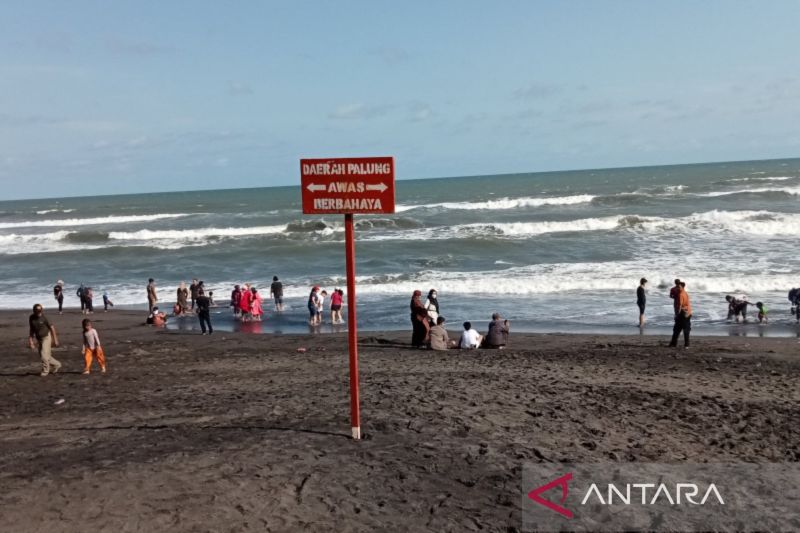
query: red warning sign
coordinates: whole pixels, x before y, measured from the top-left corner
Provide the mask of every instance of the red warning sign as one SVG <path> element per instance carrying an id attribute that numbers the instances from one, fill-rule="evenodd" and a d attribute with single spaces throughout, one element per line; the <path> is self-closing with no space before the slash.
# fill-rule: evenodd
<path id="1" fill-rule="evenodd" d="M 303 214 L 371 214 L 395 212 L 395 182 L 393 157 L 301 159 L 301 181 Z"/>

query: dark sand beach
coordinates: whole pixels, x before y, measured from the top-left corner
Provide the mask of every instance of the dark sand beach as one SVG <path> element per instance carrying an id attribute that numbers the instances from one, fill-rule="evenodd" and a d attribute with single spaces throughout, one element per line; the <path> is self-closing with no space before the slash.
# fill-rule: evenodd
<path id="1" fill-rule="evenodd" d="M 520 527 L 521 465 L 540 462 L 609 462 L 800 461 L 800 356 L 796 338 L 698 337 L 689 351 L 666 348 L 666 337 L 512 334 L 509 350 L 435 352 L 409 349 L 410 333 L 363 333 L 360 337 L 362 413 L 365 440 L 350 440 L 346 336 L 215 334 L 209 337 L 142 326 L 144 314 L 126 311 L 93 315 L 107 352 L 109 374 L 81 375 L 80 313 L 49 314 L 61 334 L 62 347 L 53 353 L 65 366 L 60 374 L 40 378 L 38 355 L 26 349 L 27 311 L 0 312 L 0 487 L 0 532 L 103 531 L 512 531 Z"/>

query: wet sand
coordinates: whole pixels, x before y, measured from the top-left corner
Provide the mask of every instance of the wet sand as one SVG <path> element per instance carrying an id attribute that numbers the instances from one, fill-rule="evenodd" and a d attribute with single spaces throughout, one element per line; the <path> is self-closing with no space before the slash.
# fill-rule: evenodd
<path id="1" fill-rule="evenodd" d="M 350 440 L 346 335 L 252 335 L 222 332 L 209 336 L 143 327 L 143 313 L 124 311 L 93 315 L 107 353 L 109 373 L 81 376 L 80 312 L 49 315 L 61 334 L 62 346 L 53 353 L 65 366 L 60 374 L 40 378 L 38 355 L 26 349 L 28 311 L 0 312 L 0 510 L 0 531 L 405 531 L 506 531 L 520 528 L 521 469 L 524 462 L 597 462 L 800 461 L 800 345 L 795 338 L 698 337 L 689 351 L 666 348 L 667 337 L 512 333 L 507 351 L 435 352 L 409 349 L 410 332 L 366 333 L 360 336 L 363 441 Z"/>

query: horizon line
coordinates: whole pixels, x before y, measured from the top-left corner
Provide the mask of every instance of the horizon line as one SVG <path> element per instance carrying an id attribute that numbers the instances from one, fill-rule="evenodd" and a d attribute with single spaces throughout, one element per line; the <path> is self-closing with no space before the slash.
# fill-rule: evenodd
<path id="1" fill-rule="evenodd" d="M 555 170 L 533 171 L 506 172 L 495 174 L 475 174 L 455 176 L 433 176 L 413 178 L 399 178 L 394 181 L 410 181 L 462 179 L 481 177 L 504 177 L 528 174 L 556 174 L 561 173 L 618 170 L 627 170 L 641 168 L 676 167 L 682 166 L 707 165 L 730 163 L 740 163 L 796 160 L 800 157 L 786 157 L 782 158 L 751 159 L 720 161 L 711 161 L 680 163 L 641 165 L 637 165 L 614 167 L 596 167 Z M 203 189 L 179 190 L 170 190 L 92 195 L 77 195 L 46 197 L 24 198 L 0 200 L 0 203 L 9 202 L 18 202 L 83 198 L 97 198 L 165 194 L 181 194 L 203 192 L 201 193 L 228 191 L 237 191 L 297 187 L 301 187 L 299 182 L 294 185 L 275 185 L 252 187 L 213 188 Z"/>

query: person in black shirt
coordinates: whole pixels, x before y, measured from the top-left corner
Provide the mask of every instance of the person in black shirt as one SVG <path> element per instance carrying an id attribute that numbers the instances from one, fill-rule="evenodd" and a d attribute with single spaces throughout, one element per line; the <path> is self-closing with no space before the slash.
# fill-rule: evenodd
<path id="1" fill-rule="evenodd" d="M 39 303 L 33 306 L 33 313 L 29 318 L 29 343 L 31 350 L 37 349 L 37 343 L 42 365 L 42 369 L 41 376 L 47 376 L 51 371 L 51 366 L 53 375 L 61 369 L 61 363 L 51 356 L 51 347 L 58 347 L 59 345 L 56 329 L 43 314 L 43 308 Z"/>
<path id="2" fill-rule="evenodd" d="M 191 284 L 189 288 L 190 289 L 191 305 L 191 309 L 194 310 L 198 293 L 198 279 L 193 279 Z"/>
<path id="3" fill-rule="evenodd" d="M 63 281 L 58 280 L 54 288 L 54 297 L 58 303 L 59 309 L 59 314 L 63 314 L 63 302 L 64 298 L 63 291 Z"/>
<path id="4" fill-rule="evenodd" d="M 648 280 L 644 278 L 641 278 L 639 287 L 637 289 L 637 305 L 639 309 L 639 327 L 642 328 L 644 327 L 645 318 L 645 314 L 646 298 L 645 286 Z"/>
<path id="5" fill-rule="evenodd" d="M 283 289 L 282 284 L 277 276 L 273 276 L 273 281 L 270 288 L 270 295 L 274 298 L 275 306 L 276 311 L 281 312 L 283 311 Z"/>
<path id="6" fill-rule="evenodd" d="M 206 335 L 206 324 L 208 327 L 208 335 L 212 334 L 213 330 L 210 319 L 210 298 L 203 293 L 205 292 L 200 292 L 196 299 L 196 309 L 203 335 Z"/>

